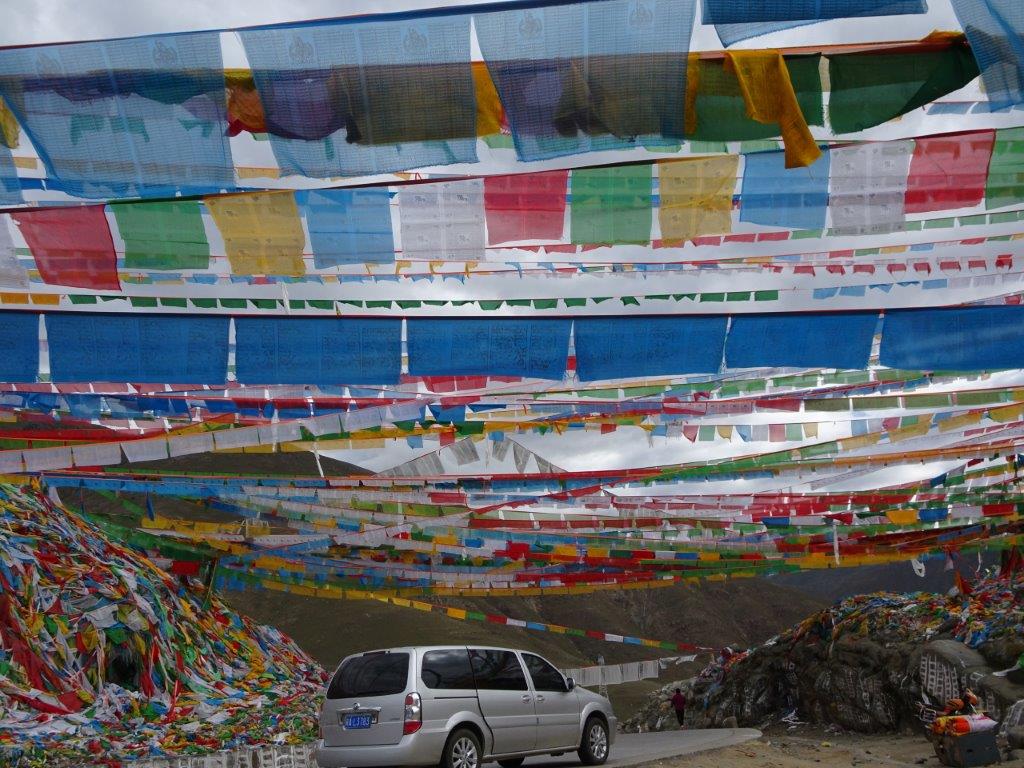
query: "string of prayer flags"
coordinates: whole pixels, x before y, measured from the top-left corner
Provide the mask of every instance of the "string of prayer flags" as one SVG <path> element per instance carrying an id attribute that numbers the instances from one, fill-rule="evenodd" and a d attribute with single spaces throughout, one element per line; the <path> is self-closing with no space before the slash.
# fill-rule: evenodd
<path id="1" fill-rule="evenodd" d="M 11 216 L 28 246 L 44 283 L 100 290 L 121 291 L 117 270 L 117 260 L 109 227 L 103 206 L 74 206 L 47 208 L 12 212 Z"/>
<path id="2" fill-rule="evenodd" d="M 234 168 L 227 135 L 225 85 L 219 33 L 206 32 L 183 35 L 159 35 L 113 40 L 3 49 L 0 53 L 0 94 L 31 138 L 54 186 L 82 198 L 158 196 L 234 188 Z"/>
<path id="3" fill-rule="evenodd" d="M 538 160 L 593 150 L 630 148 L 644 139 L 682 138 L 684 134 L 684 91 L 678 86 L 685 81 L 688 49 L 694 18 L 695 0 L 668 3 L 612 0 L 599 3 L 575 3 L 491 11 L 472 15 L 478 41 L 508 119 L 519 159 Z"/>
<path id="4" fill-rule="evenodd" d="M 570 177 L 570 193 L 572 197 L 570 238 L 573 243 L 604 244 L 649 242 L 651 230 L 652 186 L 652 164 L 637 164 L 611 167 L 579 168 L 572 170 Z"/>
<path id="5" fill-rule="evenodd" d="M 924 42 L 934 41 L 938 49 L 907 52 L 889 52 L 881 51 L 829 55 L 829 122 L 836 134 L 857 132 L 885 122 L 938 99 L 965 86 L 979 75 L 978 66 L 962 35 L 935 34 Z"/>
<path id="6" fill-rule="evenodd" d="M 401 320 L 384 319 L 294 318 L 269 318 L 241 317 L 235 319 L 236 355 L 236 374 L 239 381 L 246 384 L 394 384 L 398 382 L 401 370 Z"/>
<path id="7" fill-rule="evenodd" d="M 100 381 L 199 384 L 226 381 L 229 317 L 182 317 L 166 315 L 120 315 L 91 313 L 69 314 L 47 314 L 46 321 L 52 381 L 83 382 Z"/>
<path id="8" fill-rule="evenodd" d="M 733 317 L 725 349 L 725 360 L 727 368 L 770 367 L 801 367 L 851 369 L 865 369 L 867 365 L 878 318 L 876 313 L 793 313 L 770 315 L 741 315 Z"/>
<path id="9" fill-rule="evenodd" d="M 662 241 L 683 241 L 707 234 L 727 233 L 731 231 L 731 213 L 739 160 L 737 155 L 720 156 L 658 163 L 658 176 L 660 204 L 658 211 Z"/>
<path id="10" fill-rule="evenodd" d="M 305 275 L 303 256 L 306 239 L 293 192 L 266 192 L 260 193 L 206 198 L 204 202 L 221 234 L 232 273 L 244 275 Z"/>
<path id="11" fill-rule="evenodd" d="M 202 270 L 209 266 L 210 252 L 200 207 L 198 201 L 171 201 L 124 204 L 114 204 L 110 206 L 116 220 L 118 232 L 124 244 L 124 266 L 129 269 Z"/>
<path id="12" fill-rule="evenodd" d="M 786 169 L 784 151 L 770 151 L 746 155 L 742 182 L 740 217 L 741 221 L 772 226 L 811 230 L 824 228 L 826 219 L 830 171 L 830 151 L 825 151 L 810 166 Z"/>
<path id="13" fill-rule="evenodd" d="M 733 50 L 725 53 L 725 66 L 736 74 L 746 107 L 747 115 L 760 123 L 778 124 L 785 146 L 785 164 L 787 168 L 804 167 L 814 162 L 821 153 L 811 134 L 806 120 L 801 111 L 785 61 L 779 51 L 769 50 L 745 51 Z"/>
<path id="14" fill-rule="evenodd" d="M 1024 367 L 1024 339 L 1020 332 L 1024 307 L 1014 306 L 973 307 L 953 309 L 914 309 L 886 311 L 879 357 L 881 364 L 890 367 L 923 370 L 947 370 L 970 371 Z"/>
<path id="15" fill-rule="evenodd" d="M 291 26 L 286 35 L 275 29 L 239 31 L 263 107 L 272 149 L 283 172 L 318 178 L 374 174 L 477 160 L 476 147 L 477 116 L 470 56 L 470 14 L 453 14 L 426 18 L 404 15 L 399 19 L 373 22 L 345 19 Z"/>
<path id="16" fill-rule="evenodd" d="M 953 8 L 966 34 L 974 56 L 977 61 L 988 99 L 993 109 L 1004 109 L 1024 101 L 1024 6 L 1014 0 L 952 0 Z"/>
<path id="17" fill-rule="evenodd" d="M 485 249 L 484 183 L 481 178 L 424 185 L 410 185 L 402 188 L 398 193 L 402 258 L 429 260 L 474 260 L 483 258 Z"/>
<path id="18" fill-rule="evenodd" d="M 12 383 L 21 382 L 35 383 L 39 367 L 39 316 L 33 313 L 3 312 L 0 316 L 0 381 Z"/>
<path id="19" fill-rule="evenodd" d="M 919 137 L 914 140 L 914 153 L 910 165 L 904 209 L 906 213 L 919 213 L 976 206 L 981 203 L 985 195 L 989 166 L 996 134 L 991 130 L 946 136 Z"/>
<path id="20" fill-rule="evenodd" d="M 913 141 L 894 141 L 859 144 L 831 149 L 830 204 L 833 232 L 844 235 L 877 235 L 902 230 L 905 222 L 904 204 L 913 149 Z"/>
<path id="21" fill-rule="evenodd" d="M 416 319 L 407 321 L 407 337 L 410 374 L 429 376 L 488 374 L 559 380 L 563 378 L 566 369 L 572 321 L 551 319 L 538 320 L 498 319 L 475 320 L 467 319 Z"/>
<path id="22" fill-rule="evenodd" d="M 510 242 L 534 240 L 561 240 L 564 228 L 568 171 L 558 170 L 527 174 L 490 176 L 484 178 L 484 202 L 489 246 Z"/>
<path id="23" fill-rule="evenodd" d="M 359 189 L 309 190 L 303 209 L 316 269 L 325 269 L 347 264 L 372 263 L 389 263 L 395 260 L 389 192 L 387 188 L 367 188 Z"/>
<path id="24" fill-rule="evenodd" d="M 574 323 L 574 337 L 577 371 L 581 381 L 603 380 L 627 377 L 715 373 L 720 369 L 728 319 L 724 316 L 578 318 Z"/>

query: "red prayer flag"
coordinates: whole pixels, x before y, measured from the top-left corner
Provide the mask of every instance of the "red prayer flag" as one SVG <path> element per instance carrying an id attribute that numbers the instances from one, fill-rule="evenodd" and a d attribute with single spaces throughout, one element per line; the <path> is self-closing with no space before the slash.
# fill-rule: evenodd
<path id="1" fill-rule="evenodd" d="M 48 284 L 103 290 L 120 290 L 114 246 L 103 206 L 78 206 L 46 208 L 11 213 L 28 246 L 44 281 Z"/>
<path id="2" fill-rule="evenodd" d="M 910 214 L 975 206 L 983 200 L 995 134 L 993 130 L 949 136 L 940 136 L 917 139 L 911 163 L 905 200 L 905 211 Z"/>
<path id="3" fill-rule="evenodd" d="M 484 181 L 484 201 L 489 245 L 535 239 L 554 240 L 561 239 L 564 227 L 568 171 L 551 171 L 538 173 L 487 177 Z"/>

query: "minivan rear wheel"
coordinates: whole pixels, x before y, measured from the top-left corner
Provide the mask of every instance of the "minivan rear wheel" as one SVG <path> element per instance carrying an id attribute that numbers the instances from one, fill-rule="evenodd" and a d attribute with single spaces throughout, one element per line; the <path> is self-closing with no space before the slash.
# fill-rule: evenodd
<path id="1" fill-rule="evenodd" d="M 460 728 L 453 732 L 446 743 L 441 762 L 439 768 L 481 768 L 481 747 L 478 737 L 470 729 Z"/>
<path id="2" fill-rule="evenodd" d="M 578 755 L 582 763 L 589 766 L 602 764 L 606 762 L 609 752 L 609 742 L 607 725 L 601 717 L 591 716 L 586 722 Z"/>
<path id="3" fill-rule="evenodd" d="M 511 758 L 502 760 L 498 760 L 498 764 L 503 768 L 519 768 L 524 762 L 525 758 L 519 757 L 521 758 Z"/>

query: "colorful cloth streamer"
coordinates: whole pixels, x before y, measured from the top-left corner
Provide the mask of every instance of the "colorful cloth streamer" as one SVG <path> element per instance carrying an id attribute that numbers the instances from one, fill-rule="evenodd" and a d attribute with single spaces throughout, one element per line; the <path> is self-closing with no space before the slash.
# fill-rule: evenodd
<path id="1" fill-rule="evenodd" d="M 906 213 L 920 213 L 977 206 L 984 200 L 989 167 L 996 131 L 981 131 L 949 136 L 921 137 L 914 140 L 914 152 L 909 171 L 904 209 Z"/>
<path id="2" fill-rule="evenodd" d="M 110 205 L 123 243 L 125 268 L 171 270 L 180 269 L 201 270 L 209 267 L 210 251 L 199 203 L 195 201 L 176 201 Z"/>
<path id="3" fill-rule="evenodd" d="M 248 384 L 393 384 L 398 382 L 401 368 L 401 321 L 386 319 L 276 318 L 239 318 L 235 321 L 237 368 L 238 380 Z"/>
<path id="4" fill-rule="evenodd" d="M 55 381 L 74 382 L 107 381 L 204 383 L 226 380 L 229 318 L 223 317 L 193 317 L 84 314 L 51 314 L 46 317 L 50 355 L 51 378 Z"/>
<path id="5" fill-rule="evenodd" d="M 729 24 L 802 20 L 816 20 L 923 13 L 927 10 L 924 0 L 824 0 L 757 0 L 739 3 L 734 0 L 702 0 L 702 24 Z"/>
<path id="6" fill-rule="evenodd" d="M 570 192 L 572 196 L 570 238 L 573 243 L 645 243 L 649 241 L 652 223 L 652 166 L 647 164 L 575 169 L 570 174 Z"/>
<path id="7" fill-rule="evenodd" d="M 670 374 L 715 373 L 720 369 L 728 319 L 723 316 L 704 317 L 646 318 L 639 317 L 614 319 L 596 318 L 577 319 L 574 325 L 577 371 L 581 381 L 613 379 L 625 376 L 654 376 Z"/>
<path id="8" fill-rule="evenodd" d="M 395 257 L 389 194 L 387 188 L 348 189 L 310 191 L 303 206 L 316 269 L 325 269 L 353 263 L 392 263 Z"/>
<path id="9" fill-rule="evenodd" d="M 830 169 L 830 152 L 826 151 L 808 167 L 787 169 L 784 151 L 771 151 L 745 156 L 741 195 L 740 220 L 753 223 L 812 230 L 824 227 L 827 209 Z"/>
<path id="10" fill-rule="evenodd" d="M 658 163 L 659 204 L 658 213 L 662 240 L 670 242 L 687 240 L 706 234 L 729 233 L 732 227 L 732 206 L 738 167 L 738 155 L 729 155 L 720 157 L 698 158 L 680 161 Z"/>
<path id="11" fill-rule="evenodd" d="M 886 52 L 835 54 L 828 56 L 830 85 L 829 123 L 836 134 L 857 132 L 885 122 L 931 102 L 968 84 L 979 75 L 978 65 L 960 33 L 934 33 L 922 42 L 935 45 L 936 49 L 913 52 Z"/>
<path id="12" fill-rule="evenodd" d="M 730 368 L 767 366 L 861 369 L 867 366 L 872 340 L 877 325 L 878 315 L 873 313 L 819 314 L 801 314 L 749 316 L 744 314 L 733 318 L 725 348 L 725 365 Z"/>
<path id="13" fill-rule="evenodd" d="M 727 51 L 725 55 L 726 66 L 736 74 L 744 99 L 748 116 L 762 123 L 778 123 L 785 145 L 785 167 L 789 168 L 809 166 L 821 155 L 821 151 L 815 143 L 798 103 L 785 61 L 778 51 L 762 50 L 758 51 Z"/>
<path id="14" fill-rule="evenodd" d="M 601 149 L 627 148 L 648 140 L 680 139 L 684 134 L 684 92 L 679 86 L 685 79 L 695 0 L 686 0 L 669 4 L 626 0 L 611 0 L 599 3 L 578 3 L 476 13 L 473 18 L 480 46 L 508 118 L 517 153 L 521 160 L 535 160 Z"/>
<path id="15" fill-rule="evenodd" d="M 410 374 L 431 376 L 489 374 L 561 380 L 566 370 L 571 320 L 482 320 L 414 319 L 407 323 L 409 366 Z"/>
<path id="16" fill-rule="evenodd" d="M 1014 0 L 953 0 L 953 8 L 964 30 L 978 64 L 988 99 L 993 109 L 1002 109 L 1024 102 L 1024 6 Z"/>
<path id="17" fill-rule="evenodd" d="M 937 369 L 966 371 L 1024 367 L 1024 340 L 1019 333 L 1024 307 L 967 307 L 952 311 L 935 309 L 890 311 L 885 315 L 879 361 L 886 366 L 930 370 Z"/>
<path id="18" fill-rule="evenodd" d="M 561 240 L 564 228 L 568 171 L 557 170 L 547 172 L 500 176 L 489 176 L 484 179 L 484 202 L 489 246 L 515 241 L 544 240 Z"/>
<path id="19" fill-rule="evenodd" d="M 0 314 L 0 381 L 9 382 L 36 382 L 39 366 L 39 316 L 33 313 L 5 312 Z"/>
<path id="20" fill-rule="evenodd" d="M 368 22 L 355 18 L 290 26 L 286 35 L 275 29 L 239 31 L 261 100 L 274 154 L 283 172 L 319 178 L 371 174 L 463 162 L 475 162 L 477 117 L 470 54 L 470 16 L 457 14 L 419 18 L 406 15 L 396 20 Z"/>
<path id="21" fill-rule="evenodd" d="M 116 256 L 110 231 L 103 206 L 82 206 L 78 207 L 41 209 L 15 212 L 11 216 L 29 247 L 44 283 L 101 290 L 120 291 L 121 287 L 116 267 Z"/>
<path id="22" fill-rule="evenodd" d="M 253 194 L 206 198 L 205 203 L 221 234 L 232 272 L 245 275 L 305 275 L 303 256 L 306 240 L 294 195 L 290 192 L 267 192 Z"/>
<path id="23" fill-rule="evenodd" d="M 234 188 L 234 170 L 227 134 L 225 85 L 219 33 L 209 32 L 6 49 L 0 52 L 0 93 L 31 139 L 54 184 L 81 198 L 165 196 Z"/>

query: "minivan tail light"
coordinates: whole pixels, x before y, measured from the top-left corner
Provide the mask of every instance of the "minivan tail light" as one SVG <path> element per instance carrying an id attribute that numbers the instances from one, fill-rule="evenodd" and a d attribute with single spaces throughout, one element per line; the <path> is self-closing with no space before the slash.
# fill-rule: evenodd
<path id="1" fill-rule="evenodd" d="M 403 733 L 406 735 L 416 733 L 422 726 L 422 712 L 421 699 L 418 693 L 408 693 L 405 699 Z"/>

